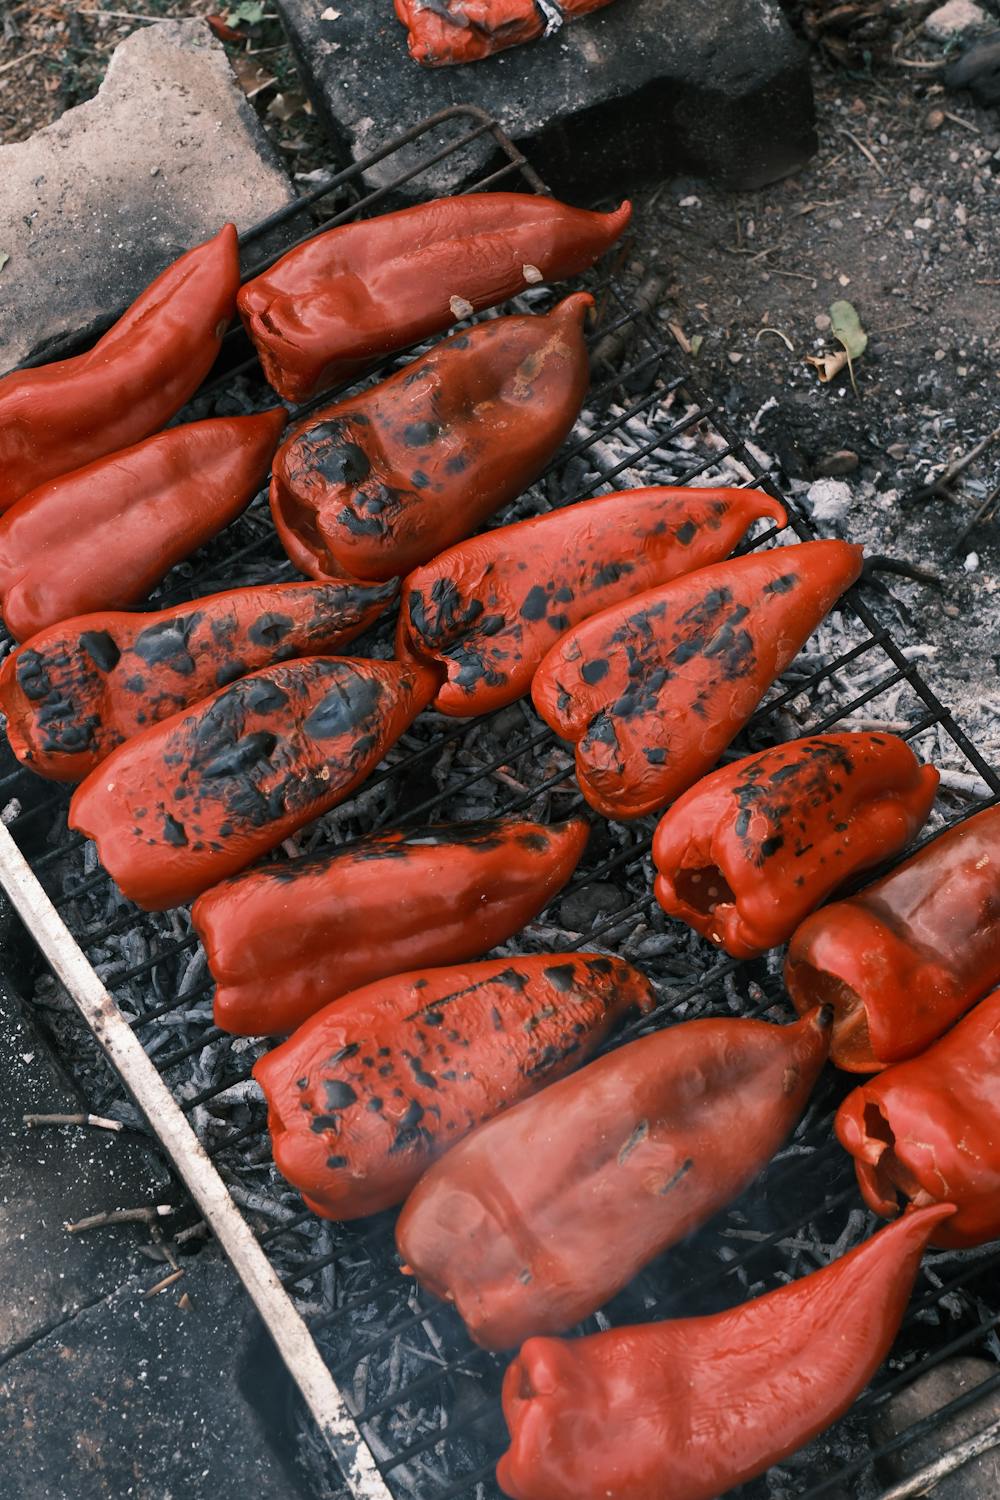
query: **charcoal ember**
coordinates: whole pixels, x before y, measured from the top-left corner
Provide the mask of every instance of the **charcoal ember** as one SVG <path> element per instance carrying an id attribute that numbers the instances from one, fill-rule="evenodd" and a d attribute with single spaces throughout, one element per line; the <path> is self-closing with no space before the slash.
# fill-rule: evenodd
<path id="1" fill-rule="evenodd" d="M 871 1422 L 871 1437 L 876 1444 L 889 1440 L 997 1374 L 996 1365 L 972 1356 L 960 1356 L 942 1363 L 917 1378 L 878 1408 Z M 925 1434 L 883 1458 L 879 1465 L 887 1479 L 903 1479 L 943 1456 L 950 1448 L 975 1435 L 1000 1418 L 1000 1390 L 994 1389 L 954 1416 L 945 1419 Z M 933 1488 L 934 1500 L 994 1500 L 1000 1492 L 1000 1447 L 994 1447 L 938 1481 Z"/>
<path id="2" fill-rule="evenodd" d="M 587 933 L 599 921 L 621 910 L 626 904 L 626 897 L 617 885 L 601 881 L 596 881 L 580 887 L 563 898 L 559 909 L 561 925 L 569 931 L 576 933 Z"/>

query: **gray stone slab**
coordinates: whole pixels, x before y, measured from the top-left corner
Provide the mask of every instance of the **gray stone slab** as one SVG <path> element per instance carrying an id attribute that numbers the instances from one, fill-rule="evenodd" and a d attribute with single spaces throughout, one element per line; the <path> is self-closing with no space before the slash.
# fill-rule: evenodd
<path id="1" fill-rule="evenodd" d="M 101 331 L 170 261 L 232 220 L 241 231 L 292 200 L 295 194 L 255 114 L 235 80 L 224 51 L 202 20 L 163 22 L 136 30 L 116 49 L 98 94 L 23 142 L 0 147 L 0 247 L 10 258 L 0 273 L 0 371 L 39 354 L 60 352 L 67 331 L 87 333 Z"/>
<path id="2" fill-rule="evenodd" d="M 931 1369 L 879 1407 L 872 1422 L 872 1436 L 875 1443 L 886 1441 L 970 1391 L 997 1373 L 995 1364 L 973 1356 L 959 1356 Z M 939 1458 L 950 1448 L 977 1434 L 1000 1416 L 1000 1392 L 993 1390 L 954 1416 L 939 1423 L 930 1432 L 889 1455 L 883 1461 L 886 1477 L 895 1480 L 904 1479 Z M 940 1480 L 933 1488 L 934 1500 L 995 1500 L 1000 1493 L 1000 1448 L 993 1448 Z"/>
<path id="3" fill-rule="evenodd" d="M 137 1248 L 144 1231 L 133 1226 L 113 1227 L 74 1237 L 62 1226 L 91 1214 L 179 1197 L 157 1155 L 140 1141 L 119 1134 L 72 1127 L 29 1129 L 23 1125 L 23 1113 L 70 1113 L 85 1107 L 56 1064 L 43 1038 L 26 1017 L 15 993 L 0 979 L 0 1323 L 0 1362 L 15 1348 L 31 1340 L 117 1288 L 145 1262 Z"/>
<path id="4" fill-rule="evenodd" d="M 775 0 L 618 0 L 606 9 L 563 26 L 555 35 L 470 65 L 424 70 L 408 56 L 405 30 L 396 20 L 391 0 L 323 6 L 315 0 L 276 0 L 312 96 L 347 157 L 358 160 L 380 148 L 395 134 L 444 108 L 469 102 L 485 110 L 530 151 L 532 161 L 556 191 L 569 195 L 619 191 L 628 180 L 681 172 L 714 178 L 733 187 L 757 187 L 800 167 L 816 148 L 813 101 L 806 57 Z M 482 168 L 488 148 L 480 143 L 460 163 L 449 159 L 415 181 L 422 194 L 443 192 Z M 399 171 L 399 158 L 369 170 L 369 182 L 380 187 Z"/>
<path id="5" fill-rule="evenodd" d="M 283 1454 L 270 1439 L 276 1432 L 272 1413 L 262 1418 L 260 1407 L 274 1400 L 269 1367 L 277 1357 L 256 1339 L 249 1304 L 229 1265 L 210 1250 L 187 1262 L 183 1281 L 148 1301 L 143 1294 L 153 1278 L 135 1279 L 0 1368 L 0 1492 L 6 1500 L 225 1500 L 245 1496 L 257 1500 L 307 1500 L 314 1494 L 295 1473 L 293 1447 Z"/>

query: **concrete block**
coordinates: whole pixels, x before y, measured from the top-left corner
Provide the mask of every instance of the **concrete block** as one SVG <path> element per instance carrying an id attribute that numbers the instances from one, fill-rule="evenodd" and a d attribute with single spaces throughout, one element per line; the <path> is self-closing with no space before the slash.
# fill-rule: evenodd
<path id="1" fill-rule="evenodd" d="M 623 0 L 565 26 L 552 36 L 468 65 L 423 69 L 408 56 L 405 29 L 397 20 L 390 0 L 324 7 L 311 0 L 276 0 L 313 99 L 347 159 L 358 160 L 381 147 L 396 133 L 449 106 L 471 102 L 500 121 L 558 193 L 580 197 L 619 190 L 628 182 L 678 171 L 706 176 L 733 187 L 754 188 L 799 168 L 815 150 L 814 108 L 806 56 L 775 0 Z M 422 195 L 442 192 L 471 179 L 491 154 L 482 141 L 459 162 L 450 158 L 416 180 L 412 189 Z M 368 171 L 368 182 L 379 187 L 401 171 L 399 156 Z"/>
<path id="2" fill-rule="evenodd" d="M 222 48 L 202 20 L 166 21 L 136 30 L 116 49 L 98 94 L 25 141 L 0 147 L 3 206 L 0 247 L 10 258 L 0 273 L 0 368 L 5 371 L 26 358 L 64 352 L 66 332 L 93 334 L 102 331 L 169 262 L 231 220 L 242 230 L 289 202 L 295 194 L 257 118 L 238 85 Z"/>

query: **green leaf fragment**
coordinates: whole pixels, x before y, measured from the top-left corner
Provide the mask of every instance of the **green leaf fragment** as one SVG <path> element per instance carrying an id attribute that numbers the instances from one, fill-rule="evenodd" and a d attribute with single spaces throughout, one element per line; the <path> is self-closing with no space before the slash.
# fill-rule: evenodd
<path id="1" fill-rule="evenodd" d="M 830 305 L 831 329 L 832 334 L 842 345 L 852 361 L 862 355 L 867 348 L 868 336 L 861 324 L 858 313 L 852 304 L 842 299 Z"/>

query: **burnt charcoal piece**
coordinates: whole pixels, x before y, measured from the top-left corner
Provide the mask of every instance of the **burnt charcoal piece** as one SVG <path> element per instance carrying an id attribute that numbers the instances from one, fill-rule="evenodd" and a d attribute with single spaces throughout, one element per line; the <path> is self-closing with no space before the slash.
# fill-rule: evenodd
<path id="1" fill-rule="evenodd" d="M 544 41 L 516 47 L 466 67 L 417 67 L 407 52 L 407 36 L 388 1 L 340 7 L 336 22 L 324 21 L 315 0 L 277 0 L 277 7 L 298 57 L 306 89 L 349 157 L 359 161 L 406 126 L 453 105 L 473 104 L 498 119 L 558 195 L 578 199 L 601 192 L 618 192 L 625 181 L 658 178 L 678 171 L 704 176 L 736 188 L 754 188 L 799 169 L 816 150 L 815 115 L 805 47 L 794 37 L 778 0 L 670 0 L 620 0 L 562 28 Z M 462 187 L 494 164 L 492 143 L 487 136 L 415 176 L 401 191 L 423 198 Z M 435 134 L 368 168 L 365 179 L 370 188 L 382 187 L 433 154 L 446 137 Z"/>
<path id="2" fill-rule="evenodd" d="M 946 88 L 953 90 L 968 89 L 979 104 L 987 107 L 1000 103 L 1000 29 L 971 46 L 953 63 L 945 70 L 944 81 Z"/>

